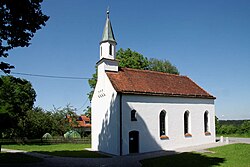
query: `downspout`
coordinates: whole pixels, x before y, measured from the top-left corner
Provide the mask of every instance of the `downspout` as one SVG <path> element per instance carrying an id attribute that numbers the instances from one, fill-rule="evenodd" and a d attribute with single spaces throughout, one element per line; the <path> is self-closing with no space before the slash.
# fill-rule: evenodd
<path id="1" fill-rule="evenodd" d="M 122 145 L 123 147 L 122 133 L 122 93 L 120 93 L 120 156 L 122 156 L 122 147 L 123 149 Z"/>

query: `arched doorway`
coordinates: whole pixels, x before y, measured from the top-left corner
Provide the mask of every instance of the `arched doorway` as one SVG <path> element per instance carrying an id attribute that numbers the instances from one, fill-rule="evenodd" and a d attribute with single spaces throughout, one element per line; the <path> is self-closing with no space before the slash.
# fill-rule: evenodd
<path id="1" fill-rule="evenodd" d="M 129 153 L 139 153 L 139 132 L 137 131 L 130 131 L 129 134 Z"/>

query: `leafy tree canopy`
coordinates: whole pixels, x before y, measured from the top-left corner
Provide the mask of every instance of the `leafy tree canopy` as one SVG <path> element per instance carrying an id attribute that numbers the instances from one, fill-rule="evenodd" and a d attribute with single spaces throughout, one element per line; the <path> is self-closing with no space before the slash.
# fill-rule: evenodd
<path id="1" fill-rule="evenodd" d="M 91 120 L 91 107 L 90 106 L 86 106 L 88 107 L 83 111 L 85 112 L 84 115 L 89 118 L 90 118 L 90 122 Z"/>
<path id="2" fill-rule="evenodd" d="M 14 48 L 19 47 L 29 47 L 31 38 L 33 37 L 37 30 L 41 29 L 41 26 L 45 26 L 45 22 L 50 18 L 43 14 L 41 10 L 41 4 L 43 0 L 1 0 L 0 3 L 0 56 L 5 58 L 9 56 L 8 51 Z M 6 73 L 10 73 L 10 69 L 15 67 L 5 62 L 0 62 L 0 69 Z"/>
<path id="3" fill-rule="evenodd" d="M 129 49 L 123 50 L 122 48 L 118 50 L 116 54 L 116 59 L 119 60 L 119 67 L 125 67 L 137 69 L 145 69 L 147 68 L 149 64 L 148 59 L 141 54 L 128 48 Z"/>
<path id="4" fill-rule="evenodd" d="M 35 101 L 36 95 L 35 91 L 32 87 L 31 83 L 28 81 L 24 79 L 16 78 L 12 76 L 1 76 L 0 81 L 1 81 L 0 88 L 0 140 L 2 137 L 2 130 L 13 127 L 16 128 L 19 122 L 20 118 L 23 118 L 28 110 L 32 109 L 33 105 Z M 0 153 L 1 151 L 1 142 L 0 144 Z"/>
<path id="5" fill-rule="evenodd" d="M 53 122 L 52 113 L 50 112 L 45 112 L 42 108 L 38 107 L 36 107 L 31 110 L 27 111 L 26 117 L 22 119 L 19 121 L 17 131 L 16 129 L 15 133 L 11 133 L 8 135 L 15 135 L 13 136 L 7 136 L 10 138 L 17 136 L 19 137 L 36 138 L 36 139 L 40 138 L 46 133 L 51 133 L 52 131 L 52 126 Z"/>
<path id="6" fill-rule="evenodd" d="M 61 136 L 62 136 L 68 131 L 72 129 L 72 126 L 77 125 L 78 125 L 77 121 L 76 120 L 77 117 L 76 112 L 76 108 L 74 108 L 69 104 L 65 106 L 67 107 L 61 108 L 55 108 L 50 112 L 54 113 L 52 115 L 53 119 L 52 128 L 54 132 L 55 133 Z"/>
<path id="7" fill-rule="evenodd" d="M 25 116 L 27 111 L 32 109 L 36 97 L 36 93 L 32 86 L 30 82 L 24 79 L 18 78 L 16 78 L 12 76 L 2 76 L 0 79 L 2 80 L 2 84 L 0 86 L 0 115 L 3 114 L 10 116 L 12 120 L 13 119 L 16 120 L 23 116 Z"/>
<path id="8" fill-rule="evenodd" d="M 91 91 L 87 94 L 90 101 L 91 101 L 94 91 L 97 81 L 97 67 L 95 67 L 96 71 L 93 75 L 92 73 L 92 78 L 88 80 L 89 85 L 91 89 Z M 91 110 L 87 109 L 88 112 L 91 112 L 89 111 Z"/>
<path id="9" fill-rule="evenodd" d="M 18 122 L 18 124 L 16 128 L 11 128 L 3 130 L 3 137 L 6 138 L 18 138 L 25 139 L 23 138 L 34 139 L 38 139 L 42 138 L 44 134 L 48 133 L 52 135 L 53 136 L 63 136 L 67 131 L 71 130 L 78 125 L 77 121 L 78 117 L 75 112 L 77 110 L 68 104 L 66 107 L 60 108 L 55 108 L 54 106 L 54 109 L 50 111 L 46 111 L 39 107 L 32 108 L 31 110 L 27 111 L 26 116 L 21 119 Z"/>
<path id="10" fill-rule="evenodd" d="M 152 59 L 149 59 L 149 64 L 148 69 L 152 71 L 156 71 L 168 73 L 175 74 L 179 74 L 179 73 L 178 69 L 167 60 L 159 60 L 154 58 L 150 58 Z"/>

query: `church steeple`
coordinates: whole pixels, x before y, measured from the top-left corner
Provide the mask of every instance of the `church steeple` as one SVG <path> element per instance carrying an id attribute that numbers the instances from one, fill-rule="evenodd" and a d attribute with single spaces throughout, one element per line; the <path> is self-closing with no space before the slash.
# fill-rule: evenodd
<path id="1" fill-rule="evenodd" d="M 107 14 L 105 26 L 103 32 L 102 39 L 100 43 L 100 59 L 104 58 L 111 59 L 115 60 L 116 51 L 116 47 L 117 43 L 115 39 L 111 23 L 109 16 L 109 10 L 107 10 Z"/>
<path id="2" fill-rule="evenodd" d="M 102 39 L 100 43 L 107 42 L 105 41 L 110 41 L 116 43 L 112 27 L 109 16 L 109 10 L 107 10 L 107 16 L 105 26 L 103 32 Z"/>

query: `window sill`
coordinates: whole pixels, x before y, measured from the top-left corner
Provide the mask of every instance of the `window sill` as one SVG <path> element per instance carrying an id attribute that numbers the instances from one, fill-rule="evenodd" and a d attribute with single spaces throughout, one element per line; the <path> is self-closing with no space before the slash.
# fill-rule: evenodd
<path id="1" fill-rule="evenodd" d="M 165 135 L 161 135 L 160 138 L 160 139 L 164 140 L 162 139 L 169 139 L 169 137 Z"/>
<path id="2" fill-rule="evenodd" d="M 184 134 L 185 137 L 191 137 L 193 136 L 189 133 Z"/>
<path id="3" fill-rule="evenodd" d="M 212 134 L 209 132 L 205 132 L 205 136 L 210 136 Z"/>

